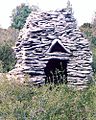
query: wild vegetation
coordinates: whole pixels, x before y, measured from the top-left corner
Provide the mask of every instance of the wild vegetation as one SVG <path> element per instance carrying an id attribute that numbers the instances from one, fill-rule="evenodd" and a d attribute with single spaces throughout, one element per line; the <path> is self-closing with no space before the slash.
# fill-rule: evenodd
<path id="1" fill-rule="evenodd" d="M 63 85 L 54 86 L 50 85 L 44 86 L 38 88 L 38 87 L 27 86 L 26 84 L 20 85 L 19 85 L 12 81 L 8 82 L 9 81 L 5 79 L 7 78 L 3 78 L 3 79 L 0 83 L 0 119 L 3 120 L 96 120 L 96 85 L 93 85 L 91 86 L 87 89 L 83 91 L 79 91 L 69 88 L 63 84 Z"/>
<path id="2" fill-rule="evenodd" d="M 9 71 L 14 67 L 16 59 L 15 60 L 15 55 L 11 47 L 10 48 L 10 44 L 9 46 L 7 42 L 4 42 L 4 43 L 0 45 L 0 59 L 1 63 L 0 61 L 1 65 L 0 72 L 8 72 Z"/>
<path id="3" fill-rule="evenodd" d="M 93 54 L 93 61 L 92 65 L 94 73 L 94 83 L 89 86 L 87 90 L 81 91 L 73 90 L 72 88 L 68 88 L 65 84 L 59 85 L 55 85 L 47 84 L 46 86 L 38 87 L 34 87 L 27 84 L 26 85 L 27 80 L 24 84 L 17 84 L 13 78 L 11 81 L 8 81 L 5 75 L 0 76 L 0 120 L 96 120 L 96 83 L 95 85 L 96 77 L 96 27 L 95 20 L 92 24 L 88 23 L 83 24 L 80 28 L 82 32 L 84 32 L 86 37 L 88 38 L 90 43 L 91 43 L 91 47 Z M 15 59 L 16 61 L 12 48 L 15 44 L 15 42 L 17 39 L 18 34 L 18 30 L 11 28 L 14 26 L 13 25 L 7 30 L 3 30 L 5 29 L 0 28 L 0 72 L 7 72 L 11 70 L 14 66 L 15 64 Z M 21 23 L 20 25 L 18 29 L 20 30 L 22 27 Z"/>
<path id="4" fill-rule="evenodd" d="M 13 8 L 11 19 L 12 20 L 11 27 L 12 27 L 19 30 L 22 29 L 25 23 L 27 18 L 31 12 L 32 11 L 37 11 L 39 8 L 36 6 L 31 6 L 30 8 L 30 6 L 23 3 L 19 6 L 17 6 L 14 10 Z"/>
<path id="5" fill-rule="evenodd" d="M 11 68 L 12 70 L 14 66 L 16 61 L 15 54 L 12 48 L 14 46 L 17 39 L 17 38 L 19 31 L 13 28 L 9 27 L 7 30 L 5 29 L 0 28 L 0 72 L 7 72 L 11 70 Z"/>

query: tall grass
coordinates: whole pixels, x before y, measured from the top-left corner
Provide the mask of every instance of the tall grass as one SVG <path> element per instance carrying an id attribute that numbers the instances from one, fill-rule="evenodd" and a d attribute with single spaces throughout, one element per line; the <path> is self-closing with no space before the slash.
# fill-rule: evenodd
<path id="1" fill-rule="evenodd" d="M 24 85 L 19 85 L 13 82 L 9 81 L 5 78 L 2 79 L 0 83 L 0 119 L 3 120 L 96 120 L 96 86 L 94 85 L 91 86 L 87 89 L 83 91 L 79 91 L 69 88 L 65 85 L 51 86 L 51 90 L 50 87 L 50 85 L 43 86 L 39 88 L 37 87 L 30 87 L 23 84 Z"/>

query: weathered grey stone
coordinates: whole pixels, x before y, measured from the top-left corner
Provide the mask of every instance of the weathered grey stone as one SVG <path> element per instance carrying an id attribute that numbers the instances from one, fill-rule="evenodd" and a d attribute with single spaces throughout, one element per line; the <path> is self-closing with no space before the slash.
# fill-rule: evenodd
<path id="1" fill-rule="evenodd" d="M 41 12 L 43 11 L 36 12 L 32 12 L 27 19 L 26 23 L 24 27 L 20 32 L 18 39 L 16 43 L 15 51 L 17 59 L 16 69 L 20 68 L 23 73 L 31 74 L 31 82 L 38 84 L 43 83 L 44 83 L 45 74 L 44 71 L 48 64 L 50 60 L 58 60 L 66 62 L 67 60 L 67 67 L 63 70 L 67 69 L 67 76 L 68 86 L 79 86 L 83 89 L 87 84 L 88 78 L 91 77 L 92 71 L 91 65 L 92 61 L 92 51 L 91 53 L 90 48 L 89 42 L 88 40 L 84 38 L 84 36 L 77 27 L 77 24 L 75 19 L 73 16 L 71 5 L 69 8 L 65 8 L 65 9 L 47 12 Z"/>

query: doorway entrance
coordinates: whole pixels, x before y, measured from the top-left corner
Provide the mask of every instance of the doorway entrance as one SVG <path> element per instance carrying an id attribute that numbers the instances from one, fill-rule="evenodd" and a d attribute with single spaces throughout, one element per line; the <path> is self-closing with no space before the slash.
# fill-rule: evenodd
<path id="1" fill-rule="evenodd" d="M 64 60 L 54 59 L 50 59 L 46 65 L 46 66 L 44 70 L 46 76 L 45 81 L 45 83 L 52 83 L 56 84 L 65 83 L 66 85 L 67 81 L 67 66 L 68 60 Z"/>

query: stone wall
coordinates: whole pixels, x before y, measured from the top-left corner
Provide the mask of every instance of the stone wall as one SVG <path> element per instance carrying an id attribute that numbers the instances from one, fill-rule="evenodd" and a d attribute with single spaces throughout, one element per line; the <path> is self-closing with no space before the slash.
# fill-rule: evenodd
<path id="1" fill-rule="evenodd" d="M 71 86 L 86 87 L 87 83 L 91 80 L 92 72 L 91 64 L 92 62 L 92 54 L 90 50 L 90 47 L 89 42 L 80 31 L 77 27 L 76 20 L 73 16 L 72 9 L 71 7 L 67 7 L 67 8 L 60 10 L 45 12 L 39 11 L 41 12 L 32 12 L 27 19 L 26 23 L 24 27 L 21 31 L 19 35 L 18 41 L 16 43 L 15 52 L 16 50 L 17 63 L 15 67 L 15 69 L 19 69 L 19 70 L 23 71 L 23 73 L 31 74 L 31 81 L 32 81 L 37 84 L 40 83 L 44 83 L 45 73 L 44 74 L 44 69 L 49 60 L 53 58 L 62 59 L 68 59 L 69 61 L 68 65 L 67 66 L 68 78 L 67 76 L 68 85 Z M 63 47 L 66 52 L 62 53 L 63 52 L 54 52 L 52 53 L 48 52 L 51 46 L 56 43 L 57 42 Z"/>

